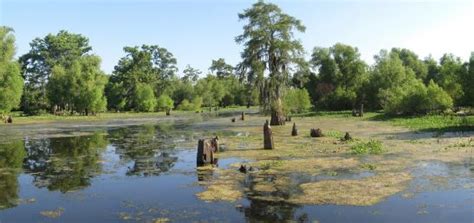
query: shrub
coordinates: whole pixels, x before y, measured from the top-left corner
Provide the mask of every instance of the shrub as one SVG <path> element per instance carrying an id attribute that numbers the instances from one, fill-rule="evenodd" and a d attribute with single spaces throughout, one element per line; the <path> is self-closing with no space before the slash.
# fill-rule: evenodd
<path id="1" fill-rule="evenodd" d="M 168 95 L 162 94 L 157 100 L 157 108 L 164 111 L 171 110 L 173 107 L 174 102 Z"/>
<path id="2" fill-rule="evenodd" d="M 303 112 L 309 110 L 311 107 L 311 103 L 309 94 L 306 89 L 290 89 L 286 94 L 283 99 L 283 105 L 285 113 L 290 113 L 294 114 Z"/>
<path id="3" fill-rule="evenodd" d="M 383 107 L 385 112 L 391 114 L 425 114 L 429 112 L 440 112 L 452 107 L 453 102 L 449 95 L 445 91 L 432 81 L 431 80 L 427 88 L 420 80 L 414 79 L 406 82 L 400 86 L 394 87 L 381 91 L 381 96 L 383 99 Z"/>
<path id="4" fill-rule="evenodd" d="M 137 107 L 139 111 L 149 112 L 154 111 L 157 102 L 152 88 L 150 85 L 140 85 L 137 87 L 136 94 L 136 99 Z"/>

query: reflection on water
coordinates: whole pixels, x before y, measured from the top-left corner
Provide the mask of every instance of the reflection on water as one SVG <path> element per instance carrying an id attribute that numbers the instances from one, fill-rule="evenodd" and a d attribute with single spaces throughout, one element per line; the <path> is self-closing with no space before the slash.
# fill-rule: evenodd
<path id="1" fill-rule="evenodd" d="M 33 177 L 33 181 L 36 186 L 40 188 L 45 187 L 52 191 L 58 190 L 64 193 L 70 191 L 86 187 L 90 185 L 90 179 L 101 173 L 101 164 L 100 160 L 101 154 L 104 150 L 108 142 L 104 134 L 96 133 L 90 136 L 84 136 L 61 138 L 54 138 L 30 141 L 25 139 L 25 147 L 27 154 L 23 166 L 26 173 L 30 173 Z"/>
<path id="2" fill-rule="evenodd" d="M 17 140 L 0 145 L 0 222 L 116 222 L 120 221 L 153 222 L 157 219 L 167 219 L 178 222 L 206 221 L 211 222 L 285 222 L 289 220 L 300 222 L 312 222 L 317 219 L 323 222 L 404 222 L 408 221 L 421 222 L 439 221 L 472 222 L 474 173 L 472 162 L 457 166 L 430 162 L 420 163 L 412 172 L 417 179 L 406 192 L 413 194 L 410 200 L 398 194 L 374 206 L 362 207 L 327 205 L 296 205 L 285 202 L 291 195 L 300 192 L 299 183 L 339 178 L 356 179 L 371 176 L 370 172 L 357 173 L 342 172 L 335 177 L 329 174 L 316 176 L 298 173 L 286 175 L 287 184 L 283 187 L 256 189 L 256 181 L 274 183 L 282 174 L 269 174 L 258 180 L 248 173 L 244 181 L 245 197 L 235 203 L 223 202 L 208 203 L 198 200 L 195 194 L 203 190 L 200 181 L 209 182 L 219 174 L 212 169 L 196 169 L 196 140 L 203 136 L 238 134 L 227 129 L 218 129 L 230 123 L 227 117 L 221 122 L 215 120 L 205 123 L 170 122 L 143 126 L 112 127 L 84 136 Z M 57 210 L 64 208 L 62 215 L 56 219 L 49 219 L 39 213 L 46 210 Z M 232 168 L 229 164 L 246 161 L 237 158 L 219 159 L 219 168 Z M 435 189 L 426 186 L 435 185 Z M 31 199 L 36 202 L 24 202 Z"/>
<path id="3" fill-rule="evenodd" d="M 5 144 L 0 144 L 0 210 L 2 209 L 14 207 L 17 205 L 19 196 L 18 195 L 19 191 L 18 182 L 17 178 L 21 168 L 22 162 L 26 154 L 25 150 L 23 149 L 23 145 L 22 141 L 16 141 L 11 143 Z"/>
<path id="4" fill-rule="evenodd" d="M 140 127 L 126 128 L 110 131 L 110 137 L 113 145 L 116 149 L 115 151 L 124 162 L 133 161 L 133 166 L 128 168 L 127 175 L 148 176 L 158 175 L 171 169 L 179 157 L 173 156 L 173 149 L 177 147 L 171 134 L 174 130 L 172 125 L 153 126 L 149 125 L 147 125 Z"/>

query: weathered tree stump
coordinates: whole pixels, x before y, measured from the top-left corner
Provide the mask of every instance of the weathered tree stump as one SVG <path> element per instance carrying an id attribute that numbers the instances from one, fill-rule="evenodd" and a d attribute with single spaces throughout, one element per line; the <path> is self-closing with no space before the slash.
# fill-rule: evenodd
<path id="1" fill-rule="evenodd" d="M 264 149 L 274 149 L 274 145 L 273 140 L 271 127 L 270 126 L 268 120 L 266 120 L 266 121 L 263 128 L 264 142 Z"/>
<path id="2" fill-rule="evenodd" d="M 240 172 L 243 173 L 247 173 L 247 169 L 245 165 L 241 165 L 239 169 Z"/>
<path id="3" fill-rule="evenodd" d="M 241 114 L 241 120 L 244 121 L 245 119 L 245 113 L 243 111 Z"/>
<path id="4" fill-rule="evenodd" d="M 343 141 L 347 141 L 352 140 L 352 138 L 350 134 L 348 133 L 350 132 L 346 132 L 344 138 L 343 136 Z"/>
<path id="5" fill-rule="evenodd" d="M 291 135 L 293 136 L 297 136 L 298 135 L 298 131 L 296 127 L 296 124 L 294 123 L 292 128 L 292 132 Z"/>
<path id="6" fill-rule="evenodd" d="M 281 125 L 285 125 L 285 117 L 281 114 L 278 112 L 274 112 L 276 111 L 272 112 L 271 117 L 270 125 L 275 126 Z"/>
<path id="7" fill-rule="evenodd" d="M 356 109 L 353 109 L 352 111 L 352 115 L 353 117 L 357 117 L 358 115 L 358 111 L 357 113 Z"/>
<path id="8" fill-rule="evenodd" d="M 201 139 L 198 141 L 197 162 L 197 166 L 201 166 L 205 164 L 216 164 L 216 159 L 214 159 L 214 153 L 217 153 L 219 149 L 218 137 L 214 137 L 216 138 L 206 139 Z"/>
<path id="9" fill-rule="evenodd" d="M 6 123 L 7 123 L 11 124 L 13 121 L 11 114 L 10 116 L 8 116 L 7 120 L 6 118 Z"/>
<path id="10" fill-rule="evenodd" d="M 322 137 L 323 135 L 322 130 L 318 128 L 319 129 L 311 129 L 310 133 L 311 137 Z"/>
<path id="11" fill-rule="evenodd" d="M 236 121 L 236 118 L 232 118 L 231 121 L 234 122 Z"/>

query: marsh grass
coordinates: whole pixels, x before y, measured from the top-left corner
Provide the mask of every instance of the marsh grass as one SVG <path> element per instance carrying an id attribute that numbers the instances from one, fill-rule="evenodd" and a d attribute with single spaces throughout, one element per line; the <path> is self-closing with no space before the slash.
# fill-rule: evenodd
<path id="1" fill-rule="evenodd" d="M 367 119 L 374 121 L 387 121 L 394 125 L 399 126 L 407 127 L 413 130 L 421 131 L 434 132 L 464 131 L 474 131 L 474 115 L 435 115 L 413 116 L 392 116 L 381 114 L 379 114 Z"/>
<path id="2" fill-rule="evenodd" d="M 421 160 L 434 160 L 453 163 L 463 163 L 472 150 L 471 142 L 454 138 L 439 139 L 431 138 L 416 138 L 416 142 L 392 136 L 401 133 L 405 133 L 408 129 L 391 125 L 390 122 L 370 121 L 365 118 L 355 117 L 346 118 L 327 114 L 327 116 L 307 117 L 293 117 L 301 134 L 297 136 L 291 136 L 291 125 L 272 127 L 276 149 L 270 150 L 262 150 L 263 141 L 262 126 L 266 117 L 252 116 L 251 120 L 230 125 L 229 130 L 247 134 L 231 135 L 222 139 L 228 147 L 227 151 L 217 154 L 221 158 L 240 157 L 249 161 L 245 163 L 233 163 L 228 171 L 221 172 L 209 183 L 209 187 L 198 195 L 200 199 L 208 201 L 233 201 L 242 197 L 275 202 L 287 202 L 295 204 L 332 204 L 366 206 L 375 204 L 386 198 L 404 190 L 412 179 L 410 170 Z M 325 133 L 325 137 L 315 138 L 309 137 L 309 128 L 321 128 Z M 254 167 L 255 171 L 242 174 L 237 170 L 241 164 Z M 355 139 L 344 143 L 339 139 L 347 130 Z M 367 156 L 355 156 L 351 147 L 359 146 L 360 154 L 380 154 Z M 459 146 L 463 149 L 443 150 L 447 145 Z M 356 176 L 369 170 L 372 176 L 361 178 Z M 229 123 L 228 119 L 224 119 L 225 124 Z M 214 187 L 221 184 L 222 188 Z M 324 177 L 330 175 L 330 179 Z"/>

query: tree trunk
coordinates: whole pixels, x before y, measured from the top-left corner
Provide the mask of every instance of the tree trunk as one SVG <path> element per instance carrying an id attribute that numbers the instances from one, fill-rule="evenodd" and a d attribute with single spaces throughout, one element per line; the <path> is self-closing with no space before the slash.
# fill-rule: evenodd
<path id="1" fill-rule="evenodd" d="M 285 125 L 285 118 L 282 111 L 281 110 L 279 111 L 272 111 L 271 116 L 271 120 L 270 125 L 274 126 L 281 125 Z"/>
<path id="2" fill-rule="evenodd" d="M 169 116 L 170 114 L 170 109 L 167 109 L 166 111 L 166 115 Z"/>
<path id="3" fill-rule="evenodd" d="M 273 142 L 272 131 L 267 119 L 267 121 L 264 125 L 263 131 L 264 139 L 264 149 L 274 149 L 274 144 Z"/>
<path id="4" fill-rule="evenodd" d="M 241 120 L 244 121 L 245 119 L 245 113 L 243 111 L 241 114 Z"/>

